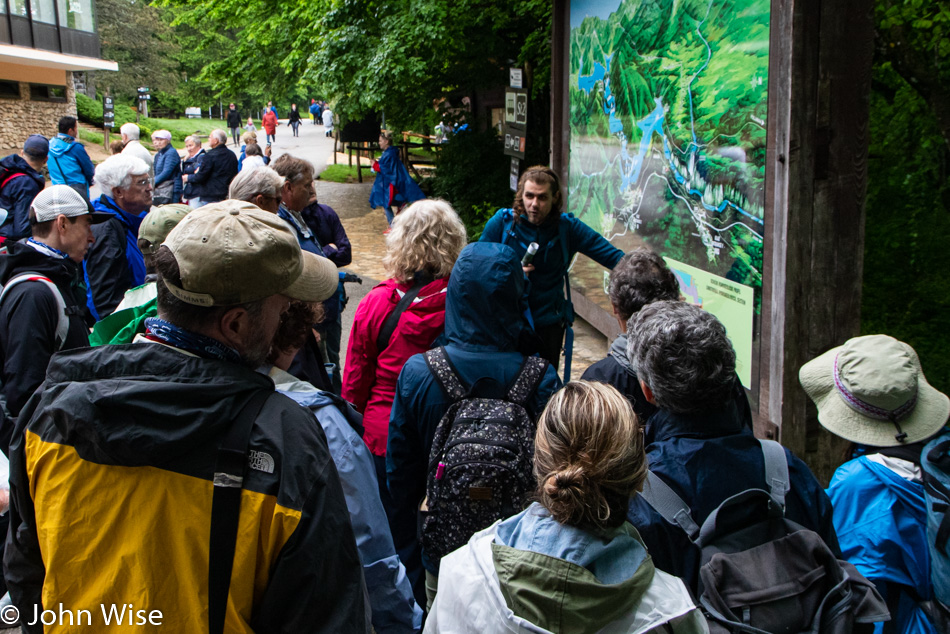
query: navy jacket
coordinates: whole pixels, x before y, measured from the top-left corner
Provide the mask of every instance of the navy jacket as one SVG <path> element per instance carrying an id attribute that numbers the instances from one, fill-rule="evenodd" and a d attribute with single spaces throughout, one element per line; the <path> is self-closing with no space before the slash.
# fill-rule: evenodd
<path id="1" fill-rule="evenodd" d="M 607 357 L 589 366 L 580 378 L 584 380 L 601 382 L 613 386 L 627 398 L 636 413 L 641 424 L 645 424 L 648 419 L 657 411 L 657 407 L 647 401 L 640 386 L 636 370 L 631 364 L 627 356 L 627 339 L 626 334 L 622 334 L 612 342 Z"/>
<path id="2" fill-rule="evenodd" d="M 181 166 L 181 173 L 189 175 L 189 182 L 185 183 L 183 187 L 183 197 L 186 199 L 201 198 L 202 194 L 202 186 L 191 182 L 191 177 L 197 170 L 200 166 L 206 154 L 204 149 L 200 149 L 194 156 L 183 159 Z"/>
<path id="3" fill-rule="evenodd" d="M 345 230 L 336 212 L 329 206 L 315 202 L 304 208 L 301 213 L 307 224 L 311 229 L 322 247 L 323 254 L 339 268 L 349 265 L 352 261 L 351 245 Z"/>
<path id="4" fill-rule="evenodd" d="M 0 171 L 8 174 L 3 180 L 7 180 L 7 184 L 0 189 L 0 208 L 8 210 L 8 215 L 0 229 L 0 235 L 11 240 L 17 240 L 31 236 L 31 229 L 29 221 L 29 208 L 34 198 L 45 186 L 45 178 L 30 166 L 25 159 L 18 155 L 10 155 L 0 161 Z M 20 173 L 25 175 L 10 178 L 14 173 Z"/>
<path id="5" fill-rule="evenodd" d="M 480 239 L 483 242 L 497 242 L 512 246 L 520 261 L 532 241 L 538 243 L 539 249 L 532 262 L 536 269 L 530 274 L 529 304 L 535 325 L 539 327 L 565 323 L 567 316 L 567 304 L 564 281 L 564 276 L 575 254 L 582 253 L 608 269 L 613 269 L 625 253 L 612 245 L 603 237 L 571 214 L 560 213 L 537 227 L 524 218 L 518 223 L 512 223 L 513 213 L 511 209 L 501 209 L 486 224 Z M 566 250 L 561 243 L 561 225 L 565 225 L 563 231 L 567 238 Z M 511 227 L 506 234 L 505 226 Z"/>
<path id="6" fill-rule="evenodd" d="M 189 176 L 189 183 L 200 186 L 200 194 L 197 194 L 203 202 L 217 202 L 227 199 L 229 185 L 238 172 L 238 165 L 237 158 L 231 150 L 227 148 L 226 144 L 222 144 L 207 151 L 201 161 L 200 168 L 193 175 Z"/>
<path id="7" fill-rule="evenodd" d="M 525 358 L 516 350 L 523 323 L 523 292 L 524 278 L 519 259 L 511 248 L 497 244 L 473 243 L 463 250 L 454 267 L 447 288 L 445 329 L 446 349 L 463 383 L 470 387 L 483 376 L 507 387 L 515 380 Z M 409 359 L 400 373 L 392 409 L 386 457 L 388 487 L 396 508 L 392 523 L 405 522 L 414 525 L 417 509 L 425 493 L 429 454 L 438 423 L 451 404 L 427 366 L 423 354 L 416 354 Z M 535 394 L 527 403 L 528 413 L 536 418 L 561 384 L 554 367 L 549 366 Z M 438 572 L 438 563 L 424 560 L 423 564 L 432 572 Z M 409 545 L 396 543 L 397 551 L 403 554 Z"/>
<path id="8" fill-rule="evenodd" d="M 768 488 L 765 481 L 764 461 L 759 443 L 746 425 L 737 403 L 734 399 L 725 408 L 696 414 L 677 414 L 661 409 L 652 416 L 646 436 L 648 464 L 651 470 L 662 478 L 690 507 L 693 519 L 700 525 L 714 509 L 726 499 L 749 488 Z M 635 496 L 630 503 L 628 518 L 640 534 L 658 568 L 681 578 L 695 592 L 697 588 L 700 553 L 680 527 L 667 523 L 641 496 Z M 840 558 L 840 550 L 833 525 L 831 501 L 804 462 L 787 450 L 791 491 L 786 494 L 786 518 L 818 533 Z"/>
<path id="9" fill-rule="evenodd" d="M 154 159 L 154 184 L 156 188 L 163 183 L 171 181 L 173 185 L 173 189 L 171 197 L 173 201 L 180 201 L 181 199 L 183 186 L 181 176 L 181 159 L 176 149 L 169 143 L 164 149 L 155 154 Z"/>

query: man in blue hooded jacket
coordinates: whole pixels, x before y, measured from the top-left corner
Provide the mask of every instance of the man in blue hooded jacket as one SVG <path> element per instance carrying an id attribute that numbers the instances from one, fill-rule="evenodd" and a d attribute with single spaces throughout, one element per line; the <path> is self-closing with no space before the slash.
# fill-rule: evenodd
<path id="1" fill-rule="evenodd" d="M 625 254 L 612 245 L 602 236 L 571 214 L 561 213 L 562 199 L 558 177 L 553 170 L 541 165 L 529 168 L 522 174 L 512 209 L 500 209 L 486 224 L 480 239 L 484 242 L 497 242 L 511 246 L 519 258 L 523 257 L 531 243 L 538 244 L 538 250 L 531 263 L 523 268 L 530 281 L 528 301 L 536 332 L 540 342 L 539 354 L 557 368 L 566 329 L 573 323 L 573 308 L 566 290 L 566 278 L 572 260 L 577 253 L 582 253 L 611 271 Z"/>
<path id="2" fill-rule="evenodd" d="M 461 253 L 452 271 L 447 289 L 445 329 L 445 349 L 461 381 L 470 387 L 480 379 L 491 379 L 503 386 L 509 386 L 519 374 L 525 358 L 517 349 L 525 325 L 523 318 L 523 293 L 525 281 L 520 261 L 513 249 L 505 245 L 490 243 L 475 243 L 467 246 Z M 409 527 L 407 531 L 396 531 L 392 537 L 411 578 L 419 571 L 411 568 L 414 553 L 417 558 L 421 548 L 415 541 L 416 514 L 425 495 L 429 456 L 437 425 L 452 403 L 428 368 L 423 353 L 409 359 L 400 373 L 392 409 L 386 458 L 388 487 L 395 505 L 392 526 Z M 553 366 L 549 366 L 535 393 L 526 403 L 527 413 L 536 420 L 551 396 L 562 385 Z M 422 564 L 426 571 L 426 590 L 434 594 L 439 561 L 430 561 L 422 552 Z"/>
<path id="3" fill-rule="evenodd" d="M 84 195 L 85 199 L 89 199 L 89 187 L 94 181 L 94 166 L 83 145 L 77 141 L 78 126 L 76 117 L 64 116 L 58 122 L 58 135 L 49 142 L 49 153 L 48 170 L 52 183 L 69 185 Z"/>

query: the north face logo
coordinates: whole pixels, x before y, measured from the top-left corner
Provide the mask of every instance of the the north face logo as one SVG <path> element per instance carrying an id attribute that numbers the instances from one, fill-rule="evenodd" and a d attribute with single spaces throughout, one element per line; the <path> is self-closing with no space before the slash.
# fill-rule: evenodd
<path id="1" fill-rule="evenodd" d="M 249 453 L 249 465 L 251 469 L 257 470 L 271 474 L 274 472 L 275 464 L 272 456 L 267 453 L 251 450 Z"/>

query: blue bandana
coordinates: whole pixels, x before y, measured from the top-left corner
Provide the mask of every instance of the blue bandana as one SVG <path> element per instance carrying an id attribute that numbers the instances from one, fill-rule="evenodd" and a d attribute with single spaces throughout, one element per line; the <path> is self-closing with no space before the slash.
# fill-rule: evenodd
<path id="1" fill-rule="evenodd" d="M 157 317 L 152 317 L 145 320 L 146 330 L 146 337 L 192 353 L 204 358 L 211 358 L 241 364 L 242 359 L 239 353 L 235 350 L 210 337 L 188 331 Z"/>
<path id="2" fill-rule="evenodd" d="M 31 237 L 26 241 L 39 251 L 52 257 L 57 256 L 62 259 L 67 259 L 70 257 L 67 253 L 39 241 Z"/>

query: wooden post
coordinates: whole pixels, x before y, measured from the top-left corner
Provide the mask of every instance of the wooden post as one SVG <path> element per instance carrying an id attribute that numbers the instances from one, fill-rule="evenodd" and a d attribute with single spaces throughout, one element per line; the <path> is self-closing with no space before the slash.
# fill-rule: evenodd
<path id="1" fill-rule="evenodd" d="M 780 435 L 782 443 L 807 462 L 821 481 L 827 483 L 842 455 L 844 442 L 819 428 L 815 410 L 798 383 L 798 369 L 807 361 L 859 333 L 864 239 L 864 203 L 867 181 L 868 128 L 873 37 L 872 0 L 844 0 L 832 3 L 815 0 L 773 0 L 771 20 L 767 202 L 770 210 L 765 251 L 760 385 L 756 432 L 765 438 Z"/>

